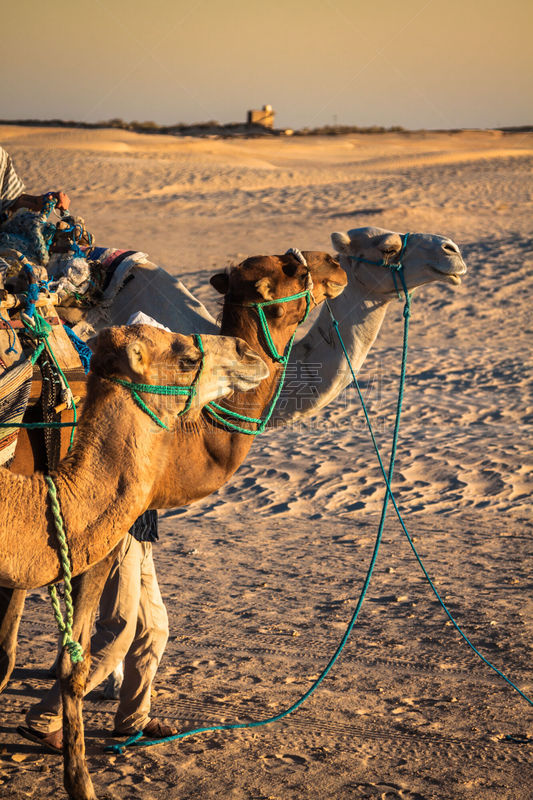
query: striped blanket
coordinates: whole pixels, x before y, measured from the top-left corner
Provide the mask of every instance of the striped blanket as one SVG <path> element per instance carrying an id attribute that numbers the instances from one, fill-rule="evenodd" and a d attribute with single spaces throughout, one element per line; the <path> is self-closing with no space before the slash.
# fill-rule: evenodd
<path id="1" fill-rule="evenodd" d="M 33 368 L 30 359 L 26 360 L 0 374 L 0 423 L 18 423 L 22 421 L 29 398 L 33 372 Z M 0 428 L 0 465 L 8 466 L 14 456 L 19 430 L 18 426 L 13 428 Z"/>

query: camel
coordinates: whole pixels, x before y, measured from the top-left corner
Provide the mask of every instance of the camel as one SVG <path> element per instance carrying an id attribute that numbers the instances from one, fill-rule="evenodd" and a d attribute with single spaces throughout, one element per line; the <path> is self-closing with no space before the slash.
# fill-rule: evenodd
<path id="1" fill-rule="evenodd" d="M 233 391 L 244 392 L 257 386 L 268 374 L 266 363 L 242 341 L 226 336 L 203 336 L 201 340 L 203 356 L 193 337 L 170 333 L 151 326 L 135 325 L 105 329 L 96 337 L 85 408 L 79 423 L 72 451 L 51 474 L 61 500 L 61 509 L 68 537 L 72 575 L 77 576 L 104 558 L 122 539 L 133 522 L 147 507 L 158 483 L 162 482 L 175 435 L 198 417 L 204 405 Z M 0 467 L 0 586 L 28 590 L 63 579 L 44 475 L 39 472 L 27 477 Z M 150 409 L 167 428 L 151 421 L 127 387 L 132 383 L 190 386 L 197 373 L 198 381 L 184 416 L 188 395 L 175 396 L 141 393 Z M 118 378 L 127 384 L 113 382 Z"/>
<path id="2" fill-rule="evenodd" d="M 370 260 L 391 259 L 401 246 L 401 235 L 389 230 L 378 228 L 351 229 L 348 234 L 334 233 L 332 239 L 348 278 L 348 285 L 341 296 L 331 301 L 331 307 L 339 323 L 341 332 L 356 370 L 360 369 L 381 328 L 388 306 L 395 297 L 390 272 L 381 267 L 354 263 L 348 256 L 357 254 Z M 181 281 L 150 262 L 136 265 L 131 279 L 119 293 L 104 316 L 97 308 L 89 313 L 89 321 L 97 328 L 110 322 L 125 322 L 131 314 L 140 308 L 166 326 L 186 332 L 217 333 L 220 329 L 208 311 L 186 288 Z M 285 387 L 268 425 L 278 427 L 315 414 L 338 394 L 351 381 L 340 349 L 332 335 L 328 312 L 324 308 L 307 334 L 294 344 L 290 362 L 313 363 L 313 397 L 296 395 L 299 388 L 294 380 Z M 466 269 L 457 245 L 447 237 L 422 233 L 410 234 L 403 260 L 407 283 L 410 289 L 426 283 L 444 281 L 457 285 Z M 0 611 L 0 690 L 5 686 L 14 665 L 14 644 L 25 593 L 15 591 L 12 596 L 0 597 L 3 607 Z M 306 380 L 305 365 L 301 370 L 301 380 Z"/>
<path id="3" fill-rule="evenodd" d="M 356 260 L 361 258 L 370 261 L 395 263 L 402 247 L 402 235 L 382 228 L 364 227 L 351 230 L 347 233 L 335 232 L 330 238 L 348 278 L 348 283 L 344 292 L 330 303 L 355 371 L 359 371 L 378 335 L 391 302 L 398 300 L 391 271 L 383 267 Z M 310 330 L 293 348 L 291 361 L 300 365 L 299 379 L 312 385 L 312 391 L 297 395 L 298 386 L 296 381 L 291 381 L 284 388 L 269 423 L 269 427 L 279 427 L 313 416 L 339 395 L 352 381 L 351 373 L 339 343 L 332 329 L 330 312 L 324 307 Z M 467 269 L 457 245 L 450 238 L 432 234 L 414 233 L 409 235 L 402 259 L 406 284 L 409 291 L 428 283 L 445 282 L 457 286 Z M 306 370 L 306 364 L 312 364 L 312 370 Z"/>
<path id="4" fill-rule="evenodd" d="M 213 276 L 210 283 L 225 296 L 221 332 L 224 337 L 235 331 L 250 345 L 256 347 L 267 364 L 269 374 L 255 389 L 245 394 L 240 391 L 234 392 L 227 410 L 259 418 L 272 400 L 283 370 L 277 355 L 282 354 L 310 306 L 335 297 L 342 292 L 347 280 L 338 262 L 326 253 L 311 251 L 299 258 L 291 254 L 250 258 L 228 272 Z M 157 481 L 142 489 L 146 498 L 142 509 L 176 507 L 188 504 L 206 496 L 221 486 L 242 463 L 252 444 L 253 436 L 233 430 L 211 414 L 204 414 L 200 420 L 194 420 L 175 431 L 171 445 L 164 450 L 165 467 L 158 470 Z M 95 794 L 85 763 L 83 737 L 82 700 L 89 659 L 80 664 L 71 665 L 64 649 L 58 665 L 63 699 L 65 784 L 69 796 L 75 800 L 94 800 Z M 72 635 L 88 650 L 92 622 L 100 594 L 112 564 L 115 550 L 73 581 L 75 612 Z M 258 304 L 264 304 L 266 327 L 261 324 Z M 243 426 L 253 431 L 256 423 L 242 422 Z M 78 565 L 77 556 L 72 554 L 76 570 Z M 83 550 L 78 558 L 83 561 Z"/>

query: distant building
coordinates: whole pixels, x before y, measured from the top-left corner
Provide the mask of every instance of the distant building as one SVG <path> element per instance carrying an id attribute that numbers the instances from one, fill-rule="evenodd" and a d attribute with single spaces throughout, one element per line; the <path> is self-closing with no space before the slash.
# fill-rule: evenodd
<path id="1" fill-rule="evenodd" d="M 261 110 L 249 110 L 247 113 L 247 125 L 260 125 L 264 127 L 272 129 L 274 126 L 274 121 L 275 113 L 273 110 L 271 105 L 264 105 Z"/>

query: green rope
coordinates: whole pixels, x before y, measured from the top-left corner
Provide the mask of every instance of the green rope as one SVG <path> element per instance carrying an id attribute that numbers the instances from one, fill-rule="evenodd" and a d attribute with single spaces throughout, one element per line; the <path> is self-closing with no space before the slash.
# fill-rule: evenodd
<path id="1" fill-rule="evenodd" d="M 271 358 L 283 366 L 282 373 L 276 391 L 264 418 L 257 418 L 241 414 L 215 402 L 211 402 L 205 406 L 205 410 L 219 423 L 231 431 L 254 436 L 258 435 L 264 432 L 271 417 L 283 388 L 287 366 L 292 349 L 296 331 L 292 335 L 283 355 L 279 354 L 272 337 L 266 316 L 263 310 L 264 307 L 287 302 L 306 297 L 306 308 L 303 318 L 299 321 L 298 326 L 305 322 L 309 314 L 311 305 L 311 291 L 308 289 L 302 292 L 289 296 L 259 303 L 249 303 L 246 307 L 254 308 L 258 314 L 262 333 L 265 339 Z M 239 421 L 257 425 L 257 429 L 244 428 L 236 423 L 224 418 L 222 414 Z"/>
<path id="2" fill-rule="evenodd" d="M 154 384 L 144 384 L 132 382 L 124 379 L 108 377 L 106 379 L 113 383 L 124 387 L 130 391 L 135 402 L 159 427 L 168 430 L 168 427 L 159 417 L 144 401 L 140 396 L 139 392 L 159 395 L 182 396 L 187 396 L 188 398 L 184 408 L 179 412 L 177 416 L 182 416 L 188 412 L 192 404 L 193 399 L 197 392 L 198 385 L 204 368 L 205 360 L 205 352 L 200 334 L 195 334 L 195 340 L 201 354 L 201 360 L 199 368 L 192 384 L 188 386 L 162 385 Z"/>
<path id="3" fill-rule="evenodd" d="M 359 615 L 369 586 L 376 562 L 382 538 L 390 489 L 388 482 L 378 530 L 371 559 L 355 609 L 343 636 L 335 651 L 326 666 L 308 690 L 293 704 L 275 715 L 263 720 L 257 720 L 245 723 L 237 723 L 199 728 L 159 739 L 141 740 L 143 732 L 138 732 L 127 739 L 124 743 L 111 745 L 104 748 L 105 752 L 120 754 L 129 746 L 145 747 L 186 738 L 199 733 L 236 730 L 260 727 L 279 721 L 298 709 L 318 688 L 327 676 L 342 652 L 348 640 Z M 406 296 L 404 314 L 404 337 L 401 375 L 389 469 L 389 482 L 392 477 L 398 440 L 405 378 L 410 309 L 410 296 L 405 288 Z M 370 423 L 361 393 L 360 395 L 366 420 Z M 378 449 L 378 458 L 382 467 L 381 456 Z M 331 310 L 326 299 L 326 303 L 331 315 Z M 343 350 L 348 358 L 347 354 L 343 344 Z M 370 432 L 375 443 L 373 432 Z"/>
<path id="4" fill-rule="evenodd" d="M 59 629 L 63 636 L 62 645 L 66 647 L 74 664 L 83 661 L 83 649 L 80 643 L 73 640 L 72 635 L 73 615 L 74 611 L 72 601 L 71 569 L 69 557 L 68 544 L 64 529 L 64 525 L 58 500 L 56 487 L 53 480 L 50 476 L 45 476 L 59 546 L 65 593 L 65 599 L 66 621 L 63 616 L 55 583 L 48 587 L 55 618 Z"/>
<path id="5" fill-rule="evenodd" d="M 67 540 L 56 488 L 51 476 L 45 476 L 59 546 L 65 592 L 66 621 L 63 617 L 56 586 L 51 584 L 48 588 L 54 613 L 60 631 L 63 635 L 63 646 L 67 648 L 73 663 L 83 662 L 83 649 L 80 643 L 72 639 L 73 610 L 72 597 L 71 572 Z M 188 400 L 184 410 L 180 414 L 184 413 L 189 409 L 196 391 L 204 367 L 205 353 L 201 337 L 197 334 L 196 339 L 202 356 L 201 363 L 192 385 L 187 387 L 182 387 L 146 384 L 137 384 L 111 377 L 110 380 L 129 389 L 134 399 L 143 410 L 162 427 L 168 428 L 144 402 L 137 392 L 141 391 L 161 395 L 188 395 Z M 60 427 L 77 424 L 76 420 L 72 423 L 20 423 L 18 427 Z M 66 379 L 53 353 L 51 353 L 57 368 L 66 383 Z M 46 326 L 48 324 L 41 318 Z"/>
<path id="6" fill-rule="evenodd" d="M 214 402 L 210 403 L 205 407 L 212 417 L 225 427 L 233 431 L 249 435 L 255 436 L 264 432 L 273 413 L 281 392 L 283 388 L 287 366 L 295 335 L 294 333 L 289 342 L 283 364 L 281 376 L 278 382 L 277 388 L 266 414 L 262 419 L 243 415 Z M 256 424 L 258 427 L 254 430 L 244 428 L 236 423 L 222 417 L 218 412 L 222 412 L 226 415 L 244 422 Z"/>

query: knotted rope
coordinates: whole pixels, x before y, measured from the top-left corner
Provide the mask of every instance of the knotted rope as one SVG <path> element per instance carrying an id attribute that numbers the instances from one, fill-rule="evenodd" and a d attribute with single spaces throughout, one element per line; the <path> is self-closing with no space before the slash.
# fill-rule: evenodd
<path id="1" fill-rule="evenodd" d="M 67 540 L 56 488 L 53 479 L 49 476 L 45 476 L 56 532 L 63 575 L 66 619 L 63 617 L 56 585 L 54 584 L 48 586 L 48 590 L 51 600 L 55 618 L 59 629 L 63 635 L 62 644 L 67 650 L 74 664 L 83 661 L 83 649 L 80 643 L 72 639 L 72 630 L 74 610 L 72 600 L 71 570 Z"/>

